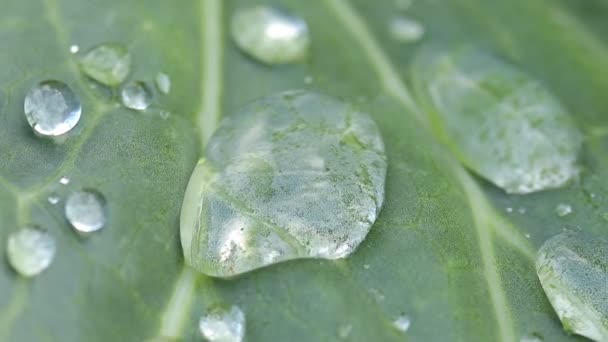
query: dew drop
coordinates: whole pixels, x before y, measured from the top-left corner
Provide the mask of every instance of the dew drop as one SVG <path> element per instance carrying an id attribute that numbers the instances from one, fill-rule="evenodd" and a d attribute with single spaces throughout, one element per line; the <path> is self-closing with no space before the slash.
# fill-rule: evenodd
<path id="1" fill-rule="evenodd" d="M 311 76 L 306 76 L 304 79 L 304 83 L 308 85 L 312 84 L 313 82 L 313 77 Z"/>
<path id="2" fill-rule="evenodd" d="M 508 207 L 505 209 L 507 213 L 512 213 L 513 212 L 513 208 L 512 207 Z"/>
<path id="3" fill-rule="evenodd" d="M 51 194 L 47 199 L 50 204 L 54 205 L 59 203 L 60 199 L 56 194 Z"/>
<path id="4" fill-rule="evenodd" d="M 24 111 L 28 124 L 31 126 L 35 133 L 41 136 L 59 136 L 68 132 L 74 128 L 80 120 L 81 114 L 81 105 L 80 101 L 71 89 L 63 82 L 52 80 L 48 80 L 38 84 L 31 89 L 26 96 L 24 102 Z"/>
<path id="5" fill-rule="evenodd" d="M 231 22 L 231 32 L 233 40 L 247 54 L 262 62 L 269 64 L 278 64 L 295 62 L 304 59 L 308 52 L 310 41 L 308 26 L 304 20 L 279 9 L 265 6 L 256 6 L 236 11 Z"/>
<path id="6" fill-rule="evenodd" d="M 518 212 L 523 215 L 526 214 L 527 210 L 526 208 L 520 208 L 519 207 Z"/>
<path id="7" fill-rule="evenodd" d="M 389 31 L 393 39 L 400 42 L 415 42 L 420 40 L 424 36 L 425 30 L 423 25 L 419 22 L 413 19 L 402 16 L 396 16 L 389 21 Z"/>
<path id="8" fill-rule="evenodd" d="M 563 217 L 568 215 L 572 213 L 573 211 L 571 205 L 562 203 L 557 205 L 555 211 L 558 216 Z"/>
<path id="9" fill-rule="evenodd" d="M 170 117 L 171 113 L 169 111 L 165 110 L 161 110 L 159 114 L 159 117 L 160 115 L 161 119 L 166 120 Z"/>
<path id="10" fill-rule="evenodd" d="M 133 81 L 123 86 L 121 93 L 121 97 L 123 105 L 128 108 L 140 111 L 147 109 L 150 105 L 152 101 L 152 93 L 148 87 L 144 82 L 140 81 Z"/>
<path id="11" fill-rule="evenodd" d="M 341 339 L 346 339 L 351 335 L 353 327 L 351 324 L 345 324 L 340 327 L 338 331 L 338 337 Z"/>
<path id="12" fill-rule="evenodd" d="M 236 306 L 232 306 L 229 311 L 221 308 L 216 308 L 211 310 L 199 319 L 199 329 L 204 338 L 211 342 L 239 342 L 243 340 L 245 333 L 245 316 L 242 310 Z"/>
<path id="13" fill-rule="evenodd" d="M 80 233 L 88 233 L 96 231 L 102 228 L 106 224 L 105 203 L 105 198 L 99 193 L 92 190 L 82 190 L 80 191 L 75 191 L 68 196 L 65 206 L 65 214 L 72 227 Z"/>
<path id="14" fill-rule="evenodd" d="M 527 239 L 530 239 L 531 235 L 528 233 L 526 233 L 525 236 Z"/>
<path id="15" fill-rule="evenodd" d="M 368 264 L 364 264 L 363 268 L 364 266 L 364 269 L 368 270 L 366 269 L 370 269 L 370 265 Z"/>
<path id="16" fill-rule="evenodd" d="M 118 85 L 126 79 L 130 71 L 131 65 L 131 58 L 127 48 L 120 44 L 114 43 L 104 43 L 90 49 L 81 59 L 80 64 L 81 70 L 89 77 L 102 84 L 113 87 Z"/>
<path id="17" fill-rule="evenodd" d="M 608 341 L 608 296 L 606 291 L 608 275 L 608 240 L 580 232 L 564 232 L 546 241 L 538 251 L 536 262 L 536 270 L 541 284 L 552 306 L 566 331 L 584 336 L 596 341 Z"/>
<path id="18" fill-rule="evenodd" d="M 411 323 L 409 316 L 403 314 L 399 316 L 393 321 L 393 326 L 398 330 L 402 332 L 406 332 L 410 327 Z"/>
<path id="19" fill-rule="evenodd" d="M 537 333 L 530 333 L 532 334 L 527 334 L 521 337 L 520 342 L 542 342 L 544 341 L 542 337 L 542 336 Z"/>
<path id="20" fill-rule="evenodd" d="M 71 181 L 69 177 L 65 176 L 63 176 L 59 179 L 59 183 L 62 185 L 68 185 L 70 182 Z"/>
<path id="21" fill-rule="evenodd" d="M 167 94 L 170 92 L 171 88 L 171 82 L 170 77 L 166 74 L 162 72 L 159 72 L 156 77 L 155 80 L 156 85 L 159 91 L 163 93 L 163 94 Z"/>
<path id="22" fill-rule="evenodd" d="M 75 45 L 71 45 L 69 49 L 70 53 L 75 54 L 79 52 L 80 48 L 79 46 L 74 44 Z"/>
<path id="23" fill-rule="evenodd" d="M 49 267 L 55 255 L 56 249 L 55 239 L 47 232 L 34 227 L 26 227 L 12 233 L 8 238 L 7 249 L 7 256 L 10 264 L 21 276 L 30 277 L 37 275 Z"/>

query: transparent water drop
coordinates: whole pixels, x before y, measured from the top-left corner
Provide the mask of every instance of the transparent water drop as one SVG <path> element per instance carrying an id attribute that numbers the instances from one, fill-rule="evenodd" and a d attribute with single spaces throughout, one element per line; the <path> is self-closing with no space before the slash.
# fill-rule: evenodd
<path id="1" fill-rule="evenodd" d="M 513 208 L 512 207 L 509 207 L 505 208 L 505 209 L 507 213 L 512 213 L 513 212 Z"/>
<path id="2" fill-rule="evenodd" d="M 370 269 L 370 265 L 368 264 L 364 264 L 364 269 L 367 269 L 365 270 Z"/>
<path id="3" fill-rule="evenodd" d="M 156 75 L 155 82 L 158 89 L 158 90 L 164 94 L 168 94 L 170 92 L 171 88 L 171 82 L 170 77 L 166 74 L 162 72 L 160 72 Z"/>
<path id="4" fill-rule="evenodd" d="M 62 185 L 68 185 L 70 182 L 71 181 L 69 177 L 65 176 L 63 176 L 59 179 L 59 183 Z"/>
<path id="5" fill-rule="evenodd" d="M 398 330 L 402 332 L 406 332 L 410 327 L 411 323 L 409 316 L 403 314 L 399 316 L 393 321 L 393 326 Z"/>
<path id="6" fill-rule="evenodd" d="M 56 194 L 51 194 L 47 199 L 50 204 L 54 205 L 59 203 L 60 199 Z"/>
<path id="7" fill-rule="evenodd" d="M 218 308 L 212 309 L 199 319 L 199 329 L 204 338 L 211 342 L 239 342 L 243 340 L 245 333 L 245 316 L 242 310 L 236 306 L 232 306 L 229 310 Z"/>
<path id="8" fill-rule="evenodd" d="M 521 337 L 520 342 L 542 342 L 544 341 L 541 335 L 537 333 L 530 333 L 532 334 L 527 334 Z"/>
<path id="9" fill-rule="evenodd" d="M 391 19 L 388 23 L 389 27 L 389 31 L 393 39 L 400 42 L 415 42 L 420 40 L 424 36 L 425 32 L 424 26 L 419 22 L 413 19 L 402 16 L 396 16 Z"/>
<path id="10" fill-rule="evenodd" d="M 566 331 L 584 336 L 596 341 L 608 341 L 608 297 L 607 293 L 608 277 L 608 241 L 602 237 L 590 235 L 580 232 L 564 232 L 546 241 L 538 251 L 536 262 L 536 269 L 541 284 L 552 306 Z"/>
<path id="11" fill-rule="evenodd" d="M 47 232 L 35 227 L 25 227 L 10 234 L 7 243 L 7 256 L 10 264 L 16 272 L 26 277 L 31 277 L 39 274 L 50 266 L 54 258 L 56 250 L 56 246 L 54 238 Z"/>
<path id="12" fill-rule="evenodd" d="M 351 335 L 353 327 L 351 324 L 345 324 L 340 327 L 338 331 L 338 337 L 341 339 L 346 339 Z"/>
<path id="13" fill-rule="evenodd" d="M 70 53 L 75 54 L 79 52 L 80 48 L 78 45 L 74 44 L 75 45 L 71 45 L 69 49 Z"/>
<path id="14" fill-rule="evenodd" d="M 527 239 L 530 239 L 531 235 L 528 233 L 526 233 L 525 236 Z"/>
<path id="15" fill-rule="evenodd" d="M 304 79 L 304 83 L 308 85 L 312 84 L 313 82 L 313 77 L 311 76 L 306 76 Z"/>
<path id="16" fill-rule="evenodd" d="M 40 83 L 30 89 L 25 98 L 24 103 L 24 112 L 28 123 L 32 128 L 36 134 L 43 136 L 60 136 L 70 131 L 76 126 L 80 119 L 82 110 L 80 101 L 73 91 L 63 82 L 52 80 L 48 80 Z"/>
<path id="17" fill-rule="evenodd" d="M 262 62 L 269 64 L 278 64 L 295 62 L 304 59 L 308 52 L 310 41 L 308 26 L 304 20 L 279 9 L 265 6 L 256 6 L 238 10 L 234 15 L 231 21 L 231 33 L 236 45 L 249 55 Z"/>
<path id="18" fill-rule="evenodd" d="M 96 231 L 102 228 L 106 224 L 105 199 L 101 194 L 92 190 L 83 190 L 72 192 L 68 197 L 65 204 L 65 216 L 72 226 L 80 233 L 88 233 Z"/>
<path id="19" fill-rule="evenodd" d="M 186 262 L 201 272 L 212 276 L 228 277 L 287 260 L 306 258 L 338 259 L 349 256 L 366 237 L 383 204 L 386 172 L 386 158 L 380 132 L 370 116 L 355 109 L 351 105 L 320 94 L 308 92 L 286 92 L 255 101 L 227 117 L 219 126 L 207 145 L 204 159 L 199 162 L 192 175 L 183 202 L 180 223 L 181 241 Z"/>
<path id="20" fill-rule="evenodd" d="M 161 110 L 159 114 L 159 117 L 160 115 L 161 119 L 166 120 L 170 117 L 171 113 L 169 111 L 165 110 Z"/>
<path id="21" fill-rule="evenodd" d="M 557 215 L 561 217 L 566 216 L 572 213 L 573 212 L 572 205 L 562 203 L 557 205 L 555 211 Z"/>
<path id="22" fill-rule="evenodd" d="M 150 105 L 152 101 L 153 96 L 151 91 L 145 83 L 141 81 L 132 81 L 122 87 L 121 93 L 121 97 L 123 105 L 128 108 L 140 111 L 147 109 Z"/>
<path id="23" fill-rule="evenodd" d="M 81 70 L 89 77 L 102 84 L 112 87 L 121 84 L 127 77 L 130 72 L 131 64 L 131 58 L 127 48 L 120 44 L 116 43 L 104 43 L 94 47 L 90 50 L 81 58 L 80 63 Z"/>

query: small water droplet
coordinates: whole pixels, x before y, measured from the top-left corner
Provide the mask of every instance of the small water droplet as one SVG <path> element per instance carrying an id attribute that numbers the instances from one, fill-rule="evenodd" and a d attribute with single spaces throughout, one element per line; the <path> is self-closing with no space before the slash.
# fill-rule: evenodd
<path id="1" fill-rule="evenodd" d="M 523 215 L 524 214 L 526 214 L 527 210 L 526 208 L 520 208 L 519 207 L 518 212 Z"/>
<path id="2" fill-rule="evenodd" d="M 96 231 L 100 229 L 104 226 L 106 221 L 105 208 L 105 198 L 99 193 L 92 190 L 82 190 L 71 193 L 66 201 L 65 208 L 65 214 L 67 219 L 74 228 L 81 233 L 88 233 Z"/>
<path id="3" fill-rule="evenodd" d="M 532 334 L 527 334 L 523 336 L 520 340 L 520 342 L 543 342 L 543 339 L 541 335 L 537 333 L 530 333 Z"/>
<path id="4" fill-rule="evenodd" d="M 413 0 L 396 0 L 395 3 L 395 5 L 399 10 L 404 11 L 408 10 L 413 4 Z"/>
<path id="5" fill-rule="evenodd" d="M 528 233 L 526 233 L 525 236 L 527 239 L 530 239 L 531 235 Z"/>
<path id="6" fill-rule="evenodd" d="M 351 324 L 345 324 L 340 327 L 338 331 L 338 335 L 340 339 L 346 339 L 351 335 L 353 327 Z"/>
<path id="7" fill-rule="evenodd" d="M 120 44 L 114 43 L 104 43 L 92 48 L 81 58 L 80 63 L 81 70 L 89 77 L 102 84 L 109 86 L 116 86 L 123 82 L 127 77 L 130 71 L 131 63 L 131 58 L 127 48 Z"/>
<path id="8" fill-rule="evenodd" d="M 68 185 L 70 182 L 71 181 L 69 177 L 65 176 L 63 176 L 59 179 L 59 183 L 62 185 Z"/>
<path id="9" fill-rule="evenodd" d="M 512 213 L 513 212 L 513 208 L 512 207 L 508 207 L 505 209 L 507 213 Z"/>
<path id="10" fill-rule="evenodd" d="M 415 42 L 419 40 L 424 36 L 425 30 L 423 25 L 417 21 L 413 19 L 401 16 L 397 16 L 389 21 L 389 30 L 393 39 L 400 42 Z"/>
<path id="11" fill-rule="evenodd" d="M 155 80 L 156 85 L 160 92 L 164 94 L 168 94 L 170 92 L 171 88 L 171 82 L 170 77 L 166 74 L 162 72 L 159 72 L 156 77 Z"/>
<path id="12" fill-rule="evenodd" d="M 123 86 L 121 93 L 121 97 L 123 105 L 128 108 L 141 111 L 147 109 L 150 105 L 152 101 L 152 93 L 148 87 L 144 82 L 140 81 L 133 81 Z"/>
<path id="13" fill-rule="evenodd" d="M 310 42 L 308 26 L 304 20 L 279 9 L 263 6 L 256 6 L 236 11 L 231 22 L 231 29 L 232 37 L 236 43 L 243 51 L 262 62 L 270 64 L 275 64 L 295 62 L 304 59 L 308 52 Z"/>
<path id="14" fill-rule="evenodd" d="M 561 217 L 566 216 L 572 213 L 573 211 L 571 205 L 562 203 L 560 204 L 558 204 L 555 210 L 557 215 Z"/>
<path id="15" fill-rule="evenodd" d="M 245 316 L 242 310 L 236 306 L 232 306 L 229 311 L 221 308 L 216 308 L 211 310 L 199 319 L 199 329 L 204 338 L 211 342 L 238 342 L 242 341 L 245 333 Z"/>
<path id="16" fill-rule="evenodd" d="M 59 203 L 60 199 L 57 195 L 53 194 L 47 198 L 47 199 L 50 204 L 54 205 Z"/>
<path id="17" fill-rule="evenodd" d="M 7 256 L 10 264 L 18 273 L 26 277 L 31 277 L 40 273 L 50 266 L 55 254 L 56 247 L 54 238 L 46 232 L 40 229 L 33 227 L 26 227 L 10 234 L 7 244 Z"/>
<path id="18" fill-rule="evenodd" d="M 308 85 L 312 84 L 313 82 L 313 77 L 311 76 L 306 76 L 304 79 L 304 83 Z"/>
<path id="19" fill-rule="evenodd" d="M 24 111 L 28 124 L 32 127 L 36 134 L 43 136 L 58 136 L 66 133 L 73 129 L 79 121 L 81 116 L 81 105 L 80 101 L 71 89 L 63 82 L 52 80 L 48 80 L 38 84 L 31 89 L 26 96 L 24 102 Z"/>
<path id="20" fill-rule="evenodd" d="M 370 269 L 370 265 L 368 264 L 364 264 L 364 269 L 367 269 L 365 270 Z"/>
<path id="21" fill-rule="evenodd" d="M 165 110 L 161 110 L 159 114 L 161 118 L 161 119 L 166 120 L 170 117 L 171 113 L 169 111 Z"/>
<path id="22" fill-rule="evenodd" d="M 75 45 L 71 45 L 69 49 L 70 53 L 75 54 L 79 52 L 80 48 L 78 45 L 74 44 Z"/>
<path id="23" fill-rule="evenodd" d="M 402 314 L 393 321 L 393 326 L 398 330 L 402 332 L 406 332 L 409 328 L 411 324 L 411 320 L 410 320 L 409 316 Z"/>

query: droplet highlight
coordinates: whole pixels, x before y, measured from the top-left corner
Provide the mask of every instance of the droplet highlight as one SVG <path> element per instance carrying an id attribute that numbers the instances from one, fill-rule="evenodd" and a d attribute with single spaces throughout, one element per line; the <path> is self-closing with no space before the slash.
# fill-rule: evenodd
<path id="1" fill-rule="evenodd" d="M 573 212 L 572 205 L 562 203 L 557 205 L 555 211 L 558 216 L 563 217 L 568 215 L 572 213 Z"/>
<path id="2" fill-rule="evenodd" d="M 290 63 L 302 60 L 307 56 L 310 43 L 308 26 L 304 20 L 279 9 L 265 6 L 256 6 L 239 10 L 234 15 L 231 21 L 231 33 L 236 45 L 249 55 L 259 61 L 269 64 L 277 64 Z"/>
<path id="3" fill-rule="evenodd" d="M 125 46 L 117 43 L 104 43 L 92 48 L 80 59 L 80 67 L 83 73 L 94 80 L 104 85 L 112 87 L 116 86 L 125 81 L 130 72 L 131 64 L 131 59 L 130 54 Z"/>
<path id="4" fill-rule="evenodd" d="M 80 47 L 79 46 L 74 44 L 75 45 L 71 45 L 69 49 L 70 53 L 75 54 L 79 52 L 80 51 Z"/>
<path id="5" fill-rule="evenodd" d="M 402 16 L 396 16 L 388 22 L 389 27 L 389 31 L 393 39 L 399 42 L 409 43 L 418 41 L 423 38 L 425 32 L 425 28 L 421 23 L 414 19 Z"/>
<path id="6" fill-rule="evenodd" d="M 171 82 L 170 77 L 166 74 L 162 72 L 159 72 L 156 77 L 155 80 L 156 85 L 159 91 L 164 94 L 168 94 L 170 92 L 171 88 Z"/>
<path id="7" fill-rule="evenodd" d="M 56 250 L 56 246 L 54 238 L 47 232 L 34 227 L 27 227 L 18 230 L 10 234 L 7 244 L 7 255 L 9 263 L 15 271 L 25 277 L 32 277 L 39 274 L 50 266 L 54 258 Z"/>
<path id="8" fill-rule="evenodd" d="M 65 216 L 74 229 L 80 233 L 89 233 L 100 230 L 106 224 L 105 202 L 105 198 L 98 192 L 91 190 L 83 190 L 79 191 L 76 191 L 70 194 L 65 203 Z"/>
<path id="9" fill-rule="evenodd" d="M 60 200 L 59 196 L 58 196 L 54 194 L 50 194 L 47 199 L 49 203 L 53 205 L 58 204 Z"/>
<path id="10" fill-rule="evenodd" d="M 544 341 L 541 335 L 537 333 L 530 333 L 532 334 L 527 334 L 521 337 L 520 342 L 542 342 Z"/>
<path id="11" fill-rule="evenodd" d="M 211 342 L 240 342 L 243 340 L 245 333 L 245 315 L 241 309 L 233 305 L 229 310 L 218 308 L 214 308 L 201 317 L 199 321 L 199 329 L 204 338 Z"/>
<path id="12" fill-rule="evenodd" d="M 341 339 L 345 339 L 349 338 L 352 332 L 353 326 L 350 324 L 345 324 L 340 327 L 338 331 L 338 337 Z"/>
<path id="13" fill-rule="evenodd" d="M 153 95 L 151 91 L 145 83 L 141 81 L 134 81 L 129 83 L 124 86 L 121 91 L 121 99 L 124 106 L 131 109 L 135 110 L 142 111 L 148 108 L 151 104 Z"/>
<path id="14" fill-rule="evenodd" d="M 63 176 L 59 179 L 59 183 L 62 185 L 68 185 L 70 182 L 71 181 L 69 177 L 65 176 Z"/>
<path id="15" fill-rule="evenodd" d="M 76 126 L 80 119 L 82 111 L 81 104 L 79 99 L 69 86 L 62 82 L 53 80 L 48 80 L 40 83 L 30 89 L 25 98 L 24 103 L 24 112 L 28 123 L 37 135 L 52 137 L 63 135 L 71 130 Z"/>
<path id="16" fill-rule="evenodd" d="M 409 316 L 403 314 L 399 316 L 393 321 L 393 326 L 398 330 L 401 332 L 405 333 L 410 328 L 411 322 Z"/>

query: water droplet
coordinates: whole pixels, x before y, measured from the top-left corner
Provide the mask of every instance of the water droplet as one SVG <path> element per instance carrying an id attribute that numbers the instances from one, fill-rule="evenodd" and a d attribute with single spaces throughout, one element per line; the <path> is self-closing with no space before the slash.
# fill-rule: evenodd
<path id="1" fill-rule="evenodd" d="M 524 213 L 525 215 L 527 211 L 526 208 L 520 208 L 519 207 L 518 212 L 523 215 Z"/>
<path id="2" fill-rule="evenodd" d="M 411 320 L 410 320 L 409 316 L 402 314 L 393 321 L 393 326 L 398 330 L 402 332 L 406 332 L 409 328 L 411 324 Z"/>
<path id="3" fill-rule="evenodd" d="M 600 237 L 585 234 L 581 232 L 564 232 L 546 241 L 539 249 L 536 262 L 536 270 L 542 286 L 550 302 L 560 319 L 565 330 L 574 333 L 584 336 L 596 341 L 608 341 L 608 298 L 606 294 L 608 274 L 608 241 Z"/>
<path id="4" fill-rule="evenodd" d="M 520 342 L 543 342 L 543 339 L 541 335 L 537 333 L 530 333 L 532 334 L 527 334 L 523 336 L 520 340 Z"/>
<path id="5" fill-rule="evenodd" d="M 386 172 L 386 158 L 380 132 L 371 118 L 350 105 L 321 94 L 306 92 L 287 92 L 261 99 L 230 115 L 220 125 L 208 143 L 204 159 L 199 162 L 192 175 L 183 203 L 180 223 L 182 245 L 186 262 L 199 271 L 209 275 L 227 277 L 286 260 L 306 258 L 338 259 L 350 255 L 365 238 L 382 207 Z"/>
<path id="6" fill-rule="evenodd" d="M 53 194 L 47 198 L 47 199 L 50 204 L 54 205 L 59 203 L 60 199 L 57 195 Z"/>
<path id="7" fill-rule="evenodd" d="M 36 134 L 43 136 L 58 136 L 66 133 L 73 129 L 79 121 L 81 116 L 81 105 L 80 101 L 71 89 L 65 84 L 61 82 L 53 80 L 41 82 L 32 88 L 25 97 L 24 104 L 24 110 L 27 121 Z"/>
<path id="8" fill-rule="evenodd" d="M 7 256 L 10 264 L 18 273 L 26 277 L 31 277 L 37 275 L 49 267 L 55 255 L 56 247 L 54 238 L 46 232 L 37 228 L 31 227 L 26 227 L 10 234 L 7 245 Z"/>
<path id="9" fill-rule="evenodd" d="M 364 269 L 367 269 L 365 270 L 370 269 L 370 265 L 368 264 L 364 264 Z"/>
<path id="10" fill-rule="evenodd" d="M 71 181 L 69 177 L 65 176 L 63 176 L 59 179 L 59 183 L 62 185 L 68 185 L 70 182 Z"/>
<path id="11" fill-rule="evenodd" d="M 170 78 L 167 74 L 160 72 L 156 75 L 155 81 L 156 85 L 160 92 L 164 94 L 168 94 L 170 92 L 171 86 L 171 82 Z"/>
<path id="12" fill-rule="evenodd" d="M 505 209 L 507 213 L 512 213 L 513 212 L 513 208 L 512 207 L 508 207 Z"/>
<path id="13" fill-rule="evenodd" d="M 393 39 L 400 42 L 415 42 L 421 39 L 425 32 L 424 26 L 419 22 L 413 19 L 401 16 L 397 16 L 392 19 L 388 22 L 390 32 Z"/>
<path id="14" fill-rule="evenodd" d="M 123 105 L 128 108 L 141 111 L 147 109 L 150 105 L 152 101 L 152 93 L 148 87 L 144 82 L 140 81 L 133 81 L 123 86 L 121 93 L 121 97 Z"/>
<path id="15" fill-rule="evenodd" d="M 557 205 L 555 211 L 557 215 L 561 217 L 566 216 L 572 213 L 573 211 L 571 205 L 562 203 Z"/>
<path id="16" fill-rule="evenodd" d="M 102 84 L 109 86 L 116 86 L 123 82 L 127 77 L 130 71 L 131 63 L 131 58 L 127 48 L 120 44 L 114 43 L 104 43 L 92 48 L 81 58 L 80 63 L 81 70 L 89 77 Z"/>
<path id="17" fill-rule="evenodd" d="M 79 46 L 74 44 L 75 45 L 71 45 L 69 49 L 70 53 L 75 54 L 79 52 L 80 48 Z"/>
<path id="18" fill-rule="evenodd" d="M 308 52 L 310 42 L 308 27 L 305 21 L 282 10 L 265 6 L 256 6 L 237 11 L 231 20 L 231 29 L 232 37 L 237 45 L 245 52 L 260 61 L 270 64 L 275 64 L 295 62 L 304 59 Z"/>
<path id="19" fill-rule="evenodd" d="M 338 335 L 340 339 L 346 339 L 351 335 L 353 327 L 351 324 L 347 324 L 342 326 L 341 326 L 338 331 Z"/>
<path id="20" fill-rule="evenodd" d="M 169 111 L 165 110 L 161 110 L 159 114 L 161 118 L 161 119 L 166 120 L 170 117 L 171 113 Z"/>
<path id="21" fill-rule="evenodd" d="M 412 68 L 414 85 L 422 103 L 445 138 L 448 146 L 465 166 L 509 193 L 523 194 L 560 187 L 579 176 L 578 156 L 583 142 L 581 133 L 565 108 L 543 83 L 534 79 L 516 67 L 498 58 L 471 47 L 458 47 L 451 50 L 429 44 L 417 57 Z"/>
<path id="22" fill-rule="evenodd" d="M 84 190 L 80 191 L 76 191 L 70 194 L 66 201 L 65 208 L 65 214 L 67 219 L 76 230 L 81 233 L 88 233 L 96 231 L 102 228 L 106 224 L 105 205 L 105 200 L 103 196 L 96 191 L 88 190 Z"/>
<path id="23" fill-rule="evenodd" d="M 531 235 L 528 233 L 526 233 L 525 236 L 527 239 L 530 239 Z"/>
<path id="24" fill-rule="evenodd" d="M 201 333 L 209 342 L 238 342 L 242 341 L 245 334 L 245 316 L 241 309 L 233 305 L 229 310 L 218 308 L 212 309 L 199 319 L 199 328 Z"/>
<path id="25" fill-rule="evenodd" d="M 308 85 L 312 84 L 313 82 L 313 77 L 311 76 L 306 76 L 304 79 L 304 83 Z"/>
<path id="26" fill-rule="evenodd" d="M 399 10 L 404 11 L 408 10 L 413 4 L 413 0 L 396 0 L 395 3 L 395 5 Z"/>

